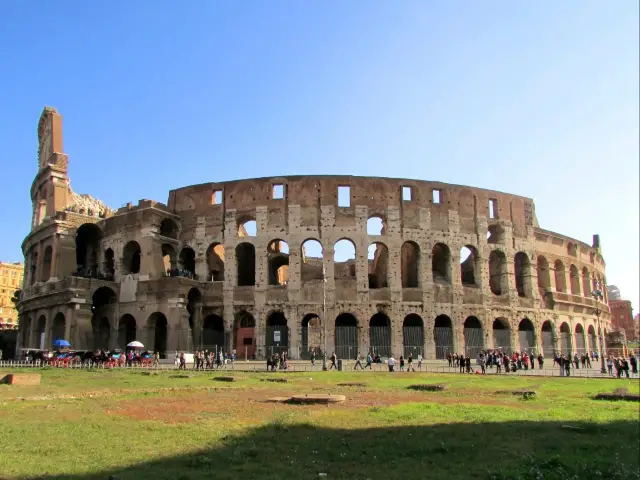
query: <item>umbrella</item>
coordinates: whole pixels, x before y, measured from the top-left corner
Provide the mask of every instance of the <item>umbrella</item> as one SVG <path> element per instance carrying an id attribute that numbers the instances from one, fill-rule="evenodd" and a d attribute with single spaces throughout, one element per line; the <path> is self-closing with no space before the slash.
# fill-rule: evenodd
<path id="1" fill-rule="evenodd" d="M 70 347 L 71 344 L 67 341 L 62 339 L 57 339 L 52 343 L 53 347 L 58 348 Z"/>
<path id="2" fill-rule="evenodd" d="M 144 348 L 144 346 L 141 342 L 137 341 L 134 341 L 127 344 L 127 347 L 134 348 Z"/>

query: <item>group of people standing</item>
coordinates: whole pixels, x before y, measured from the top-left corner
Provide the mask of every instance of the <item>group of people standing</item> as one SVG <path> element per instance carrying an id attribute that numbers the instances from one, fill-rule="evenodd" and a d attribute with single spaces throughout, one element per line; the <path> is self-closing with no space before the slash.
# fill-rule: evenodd
<path id="1" fill-rule="evenodd" d="M 203 351 L 196 351 L 193 355 L 193 369 L 199 370 L 210 369 L 216 368 L 217 369 L 226 367 L 227 360 L 233 368 L 235 361 L 235 353 L 226 354 L 221 350 L 216 352 L 205 350 Z M 177 350 L 174 354 L 174 365 L 183 370 L 186 369 L 186 357 L 185 352 L 178 353 Z"/>
<path id="2" fill-rule="evenodd" d="M 626 378 L 630 378 L 629 369 L 634 377 L 638 376 L 638 365 L 639 361 L 638 356 L 631 352 L 628 360 L 623 357 L 614 357 L 610 355 L 606 358 L 607 371 L 610 376 L 614 376 L 614 367 L 615 369 L 615 374 L 619 379 L 626 375 Z"/>
<path id="3" fill-rule="evenodd" d="M 515 372 L 519 370 L 527 370 L 536 368 L 536 361 L 539 369 L 542 369 L 544 364 L 544 357 L 540 354 L 536 357 L 534 352 L 527 353 L 526 351 L 520 352 L 514 352 L 511 356 L 499 350 L 483 350 L 478 353 L 475 363 L 481 368 L 477 372 L 472 366 L 472 360 L 469 354 L 462 354 L 448 353 L 446 357 L 449 367 L 454 368 L 458 368 L 460 373 L 480 373 L 485 374 L 488 368 L 496 368 L 496 373 L 503 373 Z"/>

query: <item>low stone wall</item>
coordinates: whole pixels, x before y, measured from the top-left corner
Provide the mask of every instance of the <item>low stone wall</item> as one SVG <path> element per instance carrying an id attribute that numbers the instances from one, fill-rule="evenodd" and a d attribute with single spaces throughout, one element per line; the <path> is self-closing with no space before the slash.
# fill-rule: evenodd
<path id="1" fill-rule="evenodd" d="M 0 380 L 0 383 L 5 383 L 10 385 L 27 386 L 36 386 L 40 385 L 41 381 L 41 374 L 30 374 L 9 374 Z"/>

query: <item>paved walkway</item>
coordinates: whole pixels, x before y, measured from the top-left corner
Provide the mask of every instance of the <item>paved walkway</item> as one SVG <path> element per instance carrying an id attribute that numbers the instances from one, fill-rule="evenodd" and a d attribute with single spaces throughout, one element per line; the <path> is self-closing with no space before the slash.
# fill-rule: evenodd
<path id="1" fill-rule="evenodd" d="M 413 365 L 416 372 L 459 374 L 459 367 L 448 367 L 447 361 L 441 360 L 422 361 L 422 365 L 419 369 L 415 360 Z M 543 369 L 520 370 L 514 373 L 502 373 L 498 375 L 542 376 L 560 377 L 560 367 L 554 366 L 552 360 L 547 360 Z M 266 361 L 245 361 L 241 360 L 232 365 L 228 365 L 219 369 L 207 370 L 210 371 L 267 371 Z M 601 374 L 599 362 L 592 362 L 592 368 L 582 369 L 571 368 L 570 377 L 587 378 L 614 378 L 607 374 Z M 289 360 L 289 371 L 306 372 L 322 372 L 322 362 L 317 360 L 313 366 L 310 361 L 296 360 Z M 22 362 L 6 361 L 0 363 L 0 368 L 39 368 L 39 365 Z M 171 361 L 163 360 L 158 367 L 127 367 L 134 369 L 170 370 L 176 368 Z M 381 372 L 389 371 L 386 364 L 374 364 L 372 369 L 362 370 L 356 372 L 365 374 L 372 371 Z M 343 371 L 353 371 L 355 363 L 352 359 L 342 363 Z M 487 375 L 497 375 L 495 367 L 487 369 Z M 473 370 L 480 370 L 477 365 L 472 365 Z M 399 367 L 397 362 L 395 373 L 402 374 L 398 371 Z M 191 370 L 193 365 L 188 363 L 187 370 Z M 72 368 L 84 368 L 77 365 Z"/>

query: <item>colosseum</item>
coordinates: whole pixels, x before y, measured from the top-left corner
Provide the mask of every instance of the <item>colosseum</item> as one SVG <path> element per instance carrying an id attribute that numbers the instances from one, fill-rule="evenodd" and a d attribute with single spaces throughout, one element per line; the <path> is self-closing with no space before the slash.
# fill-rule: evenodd
<path id="1" fill-rule="evenodd" d="M 349 176 L 291 176 L 207 183 L 170 190 L 166 204 L 147 199 L 113 210 L 91 196 L 73 193 L 68 175 L 68 157 L 64 154 L 61 115 L 47 106 L 38 123 L 38 171 L 31 187 L 33 210 L 31 230 L 22 244 L 25 261 L 25 278 L 21 294 L 19 348 L 48 348 L 54 339 L 65 338 L 77 349 L 117 349 L 136 339 L 161 354 L 205 348 L 236 352 L 238 358 L 257 358 L 286 349 L 291 358 L 306 358 L 313 350 L 348 358 L 371 351 L 382 355 L 421 354 L 427 359 L 442 358 L 449 352 L 475 353 L 484 348 L 542 351 L 546 357 L 557 351 L 600 350 L 599 334 L 611 326 L 605 287 L 601 298 L 591 295 L 605 280 L 605 267 L 597 234 L 591 245 L 539 227 L 532 199 L 478 188 L 418 180 Z"/>

